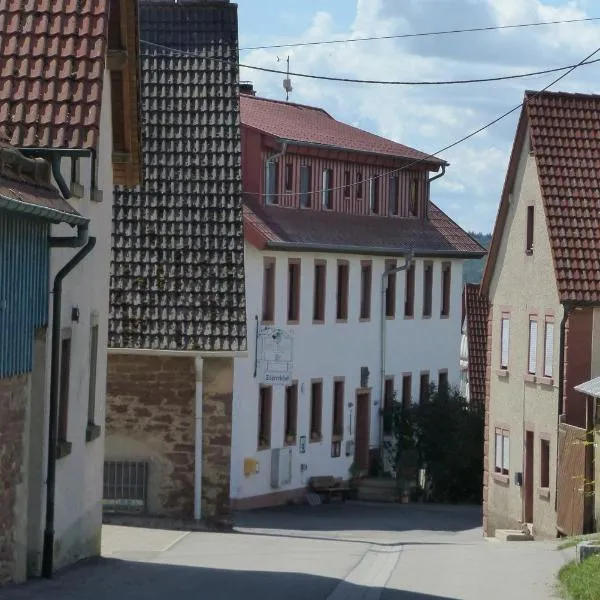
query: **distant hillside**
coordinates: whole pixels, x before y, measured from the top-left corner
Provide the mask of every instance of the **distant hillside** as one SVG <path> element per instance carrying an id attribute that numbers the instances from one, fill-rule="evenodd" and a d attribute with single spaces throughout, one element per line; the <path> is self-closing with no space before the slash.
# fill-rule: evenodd
<path id="1" fill-rule="evenodd" d="M 464 283 L 480 283 L 482 278 L 483 270 L 485 265 L 486 257 L 480 259 L 468 260 L 464 262 L 463 279 Z M 483 233 L 469 232 L 469 234 L 477 240 L 480 244 L 488 249 L 491 242 L 492 235 Z"/>

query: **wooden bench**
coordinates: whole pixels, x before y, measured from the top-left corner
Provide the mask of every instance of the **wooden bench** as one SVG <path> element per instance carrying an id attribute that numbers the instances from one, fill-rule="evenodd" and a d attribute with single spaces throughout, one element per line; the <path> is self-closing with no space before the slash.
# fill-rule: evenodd
<path id="1" fill-rule="evenodd" d="M 322 497 L 324 503 L 329 503 L 332 497 L 340 498 L 343 503 L 352 490 L 341 478 L 336 478 L 332 476 L 318 476 L 309 478 L 309 490 L 318 494 Z"/>

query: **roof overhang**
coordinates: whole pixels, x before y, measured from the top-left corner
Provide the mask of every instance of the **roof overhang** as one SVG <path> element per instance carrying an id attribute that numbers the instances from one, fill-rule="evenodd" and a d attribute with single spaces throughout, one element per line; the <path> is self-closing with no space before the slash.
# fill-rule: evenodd
<path id="1" fill-rule="evenodd" d="M 56 224 L 61 223 L 66 223 L 73 226 L 79 226 L 89 223 L 89 219 L 86 218 L 77 213 L 65 212 L 54 208 L 46 207 L 23 201 L 22 199 L 9 197 L 5 195 L 0 194 L 0 210 L 17 213 L 30 217 L 44 219 Z"/>
<path id="2" fill-rule="evenodd" d="M 574 387 L 575 390 L 584 394 L 591 397 L 600 398 L 600 376 L 591 380 L 582 383 Z"/>

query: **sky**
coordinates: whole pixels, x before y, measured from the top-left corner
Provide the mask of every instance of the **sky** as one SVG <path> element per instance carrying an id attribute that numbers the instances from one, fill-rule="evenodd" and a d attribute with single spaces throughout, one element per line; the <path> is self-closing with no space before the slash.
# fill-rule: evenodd
<path id="1" fill-rule="evenodd" d="M 440 36 L 371 41 L 279 49 L 242 50 L 250 46 L 400 34 L 544 21 L 600 17 L 600 3 L 593 0 L 308 0 L 282 2 L 278 0 L 237 0 L 239 9 L 240 63 L 285 70 L 285 59 L 290 56 L 290 69 L 295 72 L 359 79 L 401 80 L 444 80 L 501 76 L 576 64 L 600 46 L 600 21 Z M 524 91 L 542 89 L 561 73 L 505 81 L 453 86 L 406 87 L 353 84 L 294 78 L 290 101 L 322 107 L 339 120 L 427 152 L 434 153 L 521 103 Z M 492 232 L 519 113 L 519 111 L 468 141 L 439 155 L 451 164 L 445 176 L 432 184 L 432 200 L 468 231 Z M 577 69 L 550 89 L 559 91 L 599 93 L 600 63 Z M 285 100 L 281 76 L 241 68 L 240 79 L 252 81 L 259 96 Z"/>

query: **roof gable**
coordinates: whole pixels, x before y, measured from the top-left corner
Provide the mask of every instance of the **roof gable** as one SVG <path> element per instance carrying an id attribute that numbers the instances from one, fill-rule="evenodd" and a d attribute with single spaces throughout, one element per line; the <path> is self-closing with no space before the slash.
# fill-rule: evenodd
<path id="1" fill-rule="evenodd" d="M 430 168 L 436 169 L 446 162 L 430 155 L 338 121 L 321 108 L 267 99 L 247 94 L 240 94 L 241 121 L 243 126 L 252 128 L 282 140 L 324 147 L 385 156 L 394 158 L 423 161 Z"/>
<path id="2" fill-rule="evenodd" d="M 526 92 L 524 103 L 512 151 L 482 285 L 487 294 L 491 282 L 509 208 L 508 200 L 526 133 L 530 132 L 531 150 L 535 158 L 551 248 L 558 291 L 561 302 L 600 303 L 600 191 L 597 186 L 600 179 L 600 95 L 590 95 L 547 92 Z"/>
<path id="3" fill-rule="evenodd" d="M 0 131 L 15 147 L 95 149 L 98 142 L 108 20 L 108 0 L 49 0 L 27 1 L 8 0 L 0 4 Z"/>

